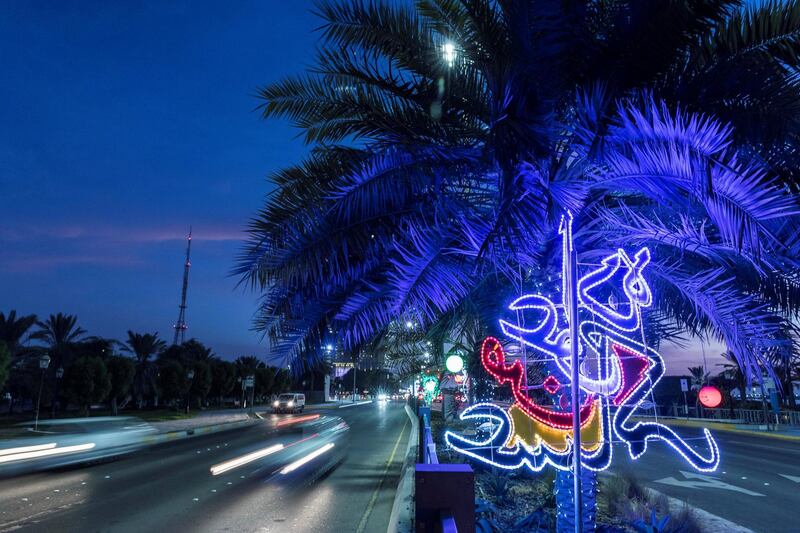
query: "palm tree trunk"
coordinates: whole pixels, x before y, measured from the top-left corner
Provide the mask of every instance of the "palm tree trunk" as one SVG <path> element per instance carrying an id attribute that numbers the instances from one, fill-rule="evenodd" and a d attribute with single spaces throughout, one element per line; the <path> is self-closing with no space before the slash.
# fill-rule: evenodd
<path id="1" fill-rule="evenodd" d="M 561 533 L 571 533 L 575 531 L 575 520 L 573 490 L 573 473 L 569 471 L 557 470 L 554 489 L 556 504 L 556 532 Z M 581 470 L 582 515 L 582 532 L 587 533 L 595 532 L 596 527 L 596 516 L 597 504 L 596 500 L 597 490 L 597 473 L 585 468 Z"/>

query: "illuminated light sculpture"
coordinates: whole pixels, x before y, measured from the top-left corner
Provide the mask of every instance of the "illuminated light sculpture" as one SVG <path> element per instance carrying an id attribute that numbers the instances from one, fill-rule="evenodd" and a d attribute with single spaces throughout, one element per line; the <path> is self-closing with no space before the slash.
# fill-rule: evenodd
<path id="1" fill-rule="evenodd" d="M 699 472 L 716 471 L 720 457 L 716 443 L 708 430 L 703 430 L 708 453 L 704 455 L 696 451 L 667 426 L 656 422 L 634 422 L 630 419 L 664 374 L 663 358 L 644 342 L 641 311 L 652 304 L 653 295 L 643 273 L 650 260 L 649 250 L 643 247 L 631 257 L 622 249 L 602 260 L 599 266 L 577 280 L 579 387 L 582 399 L 579 408 L 582 466 L 594 471 L 606 469 L 613 459 L 611 442 L 615 438 L 625 444 L 631 458 L 636 459 L 645 453 L 649 440 L 663 440 Z M 525 467 L 537 473 L 548 465 L 564 470 L 570 470 L 573 438 L 573 405 L 561 410 L 539 404 L 528 396 L 523 365 L 519 360 L 507 363 L 501 342 L 489 336 L 484 342 L 480 354 L 482 366 L 501 385 L 510 385 L 514 403 L 507 409 L 491 403 L 480 403 L 465 409 L 460 418 L 489 424 L 491 430 L 486 438 L 477 440 L 447 430 L 444 440 L 453 450 L 498 468 L 513 469 Z M 568 321 L 564 304 L 558 305 L 544 295 L 532 294 L 517 298 L 507 308 L 526 318 L 523 326 L 503 320 L 499 321 L 502 332 L 552 362 L 560 377 L 549 375 L 540 386 L 552 395 L 570 382 L 572 367 Z M 571 218 L 562 220 L 563 254 L 572 247 Z M 612 289 L 622 290 L 628 302 L 615 303 Z M 589 355 L 598 362 L 593 375 L 588 368 Z M 631 338 L 638 333 L 643 342 Z M 566 285 L 560 294 L 569 294 Z"/>
<path id="2" fill-rule="evenodd" d="M 439 380 L 435 376 L 429 375 L 425 375 L 421 380 L 421 384 L 423 391 L 425 404 L 430 406 L 433 401 L 439 394 Z"/>
<path id="3" fill-rule="evenodd" d="M 722 402 L 722 393 L 715 387 L 707 385 L 701 388 L 698 392 L 698 397 L 699 401 L 704 407 L 711 408 L 717 408 Z"/>

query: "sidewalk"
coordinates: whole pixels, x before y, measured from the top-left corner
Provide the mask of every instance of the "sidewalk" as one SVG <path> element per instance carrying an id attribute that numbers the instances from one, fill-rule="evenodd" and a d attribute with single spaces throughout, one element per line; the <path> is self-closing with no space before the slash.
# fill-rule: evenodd
<path id="1" fill-rule="evenodd" d="M 732 423 L 669 417 L 658 417 L 658 422 L 668 426 L 681 427 L 706 428 L 710 430 L 723 431 L 769 438 L 794 441 L 800 441 L 800 428 L 788 427 L 780 427 L 776 430 L 758 429 L 758 426 Z M 655 420 L 651 417 L 634 417 L 633 420 L 650 421 Z"/>

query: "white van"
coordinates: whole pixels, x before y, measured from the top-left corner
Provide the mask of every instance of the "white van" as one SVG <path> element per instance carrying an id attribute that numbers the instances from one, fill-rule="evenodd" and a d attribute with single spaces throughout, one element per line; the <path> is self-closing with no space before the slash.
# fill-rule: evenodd
<path id="1" fill-rule="evenodd" d="M 305 402 L 305 396 L 301 393 L 284 393 L 279 396 L 278 399 L 273 402 L 273 413 L 292 412 L 301 412 L 304 410 Z"/>

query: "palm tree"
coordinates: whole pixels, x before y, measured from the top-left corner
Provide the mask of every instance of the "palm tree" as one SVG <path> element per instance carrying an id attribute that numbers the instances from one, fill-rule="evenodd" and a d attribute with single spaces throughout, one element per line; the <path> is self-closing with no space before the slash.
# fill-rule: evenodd
<path id="1" fill-rule="evenodd" d="M 70 362 L 75 353 L 76 346 L 86 338 L 86 331 L 77 325 L 77 316 L 59 313 L 55 315 L 50 314 L 46 321 L 36 321 L 38 329 L 31 334 L 30 338 L 41 341 L 46 345 L 51 361 L 49 368 L 53 369 L 62 368 Z"/>
<path id="2" fill-rule="evenodd" d="M 57 408 L 60 401 L 59 395 L 60 391 L 60 378 L 65 368 L 69 366 L 77 355 L 82 344 L 86 339 L 86 331 L 77 325 L 77 316 L 59 313 L 55 315 L 50 314 L 46 321 L 37 321 L 37 330 L 30 335 L 31 339 L 39 340 L 46 345 L 46 349 L 50 359 L 50 364 L 45 371 L 48 376 L 49 385 L 52 395 L 50 403 L 51 417 L 55 417 Z"/>
<path id="3" fill-rule="evenodd" d="M 698 392 L 703 386 L 709 382 L 710 378 L 710 373 L 705 371 L 703 366 L 688 367 L 691 378 L 691 390 Z M 699 416 L 699 394 L 696 394 L 695 410 L 696 416 Z"/>
<path id="4" fill-rule="evenodd" d="M 23 344 L 25 336 L 29 329 L 36 323 L 37 319 L 36 315 L 29 315 L 17 317 L 16 310 L 11 310 L 6 317 L 5 313 L 0 312 L 0 341 L 4 342 L 9 350 L 12 361 L 17 357 L 23 354 L 28 349 Z"/>
<path id="5" fill-rule="evenodd" d="M 740 401 L 742 406 L 747 400 L 747 382 L 745 374 L 742 370 L 737 361 L 729 351 L 725 351 L 720 355 L 729 362 L 722 364 L 724 369 L 723 373 L 730 379 L 735 382 L 736 386 L 739 390 L 740 396 Z"/>
<path id="6" fill-rule="evenodd" d="M 151 334 L 149 333 L 141 334 L 128 330 L 128 341 L 123 345 L 123 350 L 133 354 L 136 359 L 136 365 L 133 390 L 139 409 L 143 406 L 147 396 L 156 394 L 156 378 L 157 371 L 151 358 L 163 350 L 166 345 L 165 341 L 158 338 L 158 333 Z"/>
<path id="7" fill-rule="evenodd" d="M 459 338 L 458 331 L 496 331 L 496 318 L 509 296 L 530 288 L 555 289 L 549 279 L 560 270 L 559 222 L 564 213 L 572 212 L 580 263 L 592 263 L 621 247 L 651 248 L 650 282 L 658 298 L 647 321 L 724 342 L 746 374 L 760 379 L 760 368 L 776 353 L 791 350 L 791 322 L 800 312 L 798 205 L 792 191 L 798 190 L 800 85 L 795 82 L 800 53 L 800 1 L 741 8 L 736 0 L 655 3 L 638 1 L 543 3 L 530 1 L 419 0 L 413 6 L 392 2 L 322 2 L 322 43 L 316 65 L 308 75 L 275 83 L 261 90 L 263 116 L 289 118 L 314 148 L 305 162 L 274 174 L 276 189 L 250 227 L 250 239 L 236 266 L 242 281 L 264 294 L 256 326 L 268 336 L 275 354 L 287 354 L 302 368 L 321 356 L 320 346 L 334 331 L 344 350 L 354 353 L 390 328 L 394 321 L 411 319 L 423 329 Z"/>

